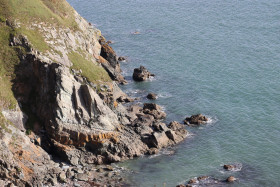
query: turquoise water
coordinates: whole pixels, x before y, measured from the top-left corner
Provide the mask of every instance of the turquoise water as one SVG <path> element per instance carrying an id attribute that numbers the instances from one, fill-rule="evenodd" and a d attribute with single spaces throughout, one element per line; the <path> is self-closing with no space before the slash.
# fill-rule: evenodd
<path id="1" fill-rule="evenodd" d="M 144 97 L 148 92 L 154 92 L 160 95 L 156 103 L 164 107 L 168 115 L 167 122 L 174 120 L 181 121 L 187 116 L 198 113 L 204 114 L 212 118 L 212 123 L 200 128 L 187 128 L 193 135 L 182 143 L 172 149 L 175 154 L 166 154 L 167 150 L 156 157 L 144 157 L 119 164 L 132 170 L 127 176 L 135 186 L 174 186 L 195 176 L 208 175 L 223 179 L 230 175 L 236 176 L 240 180 L 237 184 L 229 186 L 280 186 L 280 63 L 280 0 L 241 0 L 237 1 L 219 0 L 176 0 L 172 1 L 164 0 L 124 0 L 120 1 L 112 0 L 95 1 L 87 0 L 67 0 L 81 15 L 101 29 L 106 38 L 115 42 L 112 46 L 119 55 L 128 56 L 128 61 L 121 64 L 124 74 L 129 81 L 128 85 L 121 87 L 132 96 Z M 145 66 L 157 76 L 151 81 L 136 83 L 131 80 L 133 69 L 141 64 Z M 239 172 L 230 173 L 222 171 L 221 166 L 227 163 L 242 163 L 244 168 Z M 139 30 L 139 35 L 130 34 Z"/>

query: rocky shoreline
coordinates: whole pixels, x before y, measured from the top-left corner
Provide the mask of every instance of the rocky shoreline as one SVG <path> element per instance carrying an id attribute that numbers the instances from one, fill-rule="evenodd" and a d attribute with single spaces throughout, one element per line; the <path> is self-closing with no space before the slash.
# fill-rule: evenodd
<path id="1" fill-rule="evenodd" d="M 118 56 L 110 45 L 111 41 L 107 41 L 100 31 L 94 27 L 69 6 L 65 0 L 67 13 L 58 16 L 68 15 L 64 19 L 71 18 L 74 23 L 74 28 L 59 24 L 60 18 L 57 22 L 52 22 L 57 12 L 52 13 L 49 20 L 45 21 L 33 19 L 26 23 L 11 16 L 1 19 L 0 26 L 10 32 L 7 36 L 7 47 L 14 52 L 18 62 L 14 66 L 11 92 L 16 101 L 15 108 L 1 107 L 0 120 L 1 124 L 0 133 L 0 186 L 76 186 L 130 186 L 122 174 L 124 169 L 111 164 L 145 155 L 157 154 L 160 149 L 166 148 L 182 142 L 188 135 L 185 125 L 175 121 L 165 123 L 166 114 L 159 105 L 152 103 L 133 104 L 135 99 L 131 98 L 119 88 L 118 84 L 128 84 L 121 73 L 120 63 L 126 60 L 126 57 Z M 144 81 L 155 76 L 144 67 L 134 68 L 132 78 L 136 81 Z M 209 121 L 204 115 L 198 114 L 185 119 L 184 124 L 191 126 L 196 126 L 205 124 Z M 222 181 L 203 176 L 190 181 L 188 185 L 203 185 L 210 181 L 215 183 Z M 40 42 L 20 31 L 25 29 L 31 32 L 37 32 Z M 151 93 L 146 97 L 151 100 L 157 99 L 156 93 Z M 234 181 L 235 177 L 227 178 L 227 182 Z M 227 168 L 235 168 L 228 165 Z"/>
<path id="2" fill-rule="evenodd" d="M 0 159 L 0 185 L 33 186 L 87 186 L 97 185 L 119 186 L 125 183 L 120 174 L 120 168 L 113 168 L 107 164 L 135 158 L 144 155 L 156 154 L 160 149 L 177 144 L 186 138 L 187 132 L 184 125 L 177 122 L 162 123 L 166 116 L 160 106 L 152 103 L 144 103 L 143 106 L 133 104 L 129 106 L 125 106 L 121 103 L 134 101 L 119 88 L 117 84 L 127 84 L 121 73 L 120 62 L 126 59 L 117 56 L 115 52 L 100 32 L 73 10 L 73 15 L 77 24 L 76 29 L 65 28 L 59 25 L 50 28 L 51 23 L 37 22 L 32 20 L 27 29 L 35 29 L 40 33 L 51 50 L 41 51 L 34 45 L 31 38 L 21 33 L 11 32 L 9 39 L 9 47 L 16 52 L 19 62 L 15 67 L 12 91 L 17 102 L 16 109 L 12 110 L 5 108 L 1 112 L 5 119 L 5 129 L 1 128 L 1 140 L 0 149 L 4 150 Z M 10 18 L 0 25 L 11 30 L 20 30 L 23 24 L 18 20 Z M 133 77 L 138 81 L 143 81 L 154 75 L 141 66 Z M 10 126 L 8 120 L 13 124 Z"/>

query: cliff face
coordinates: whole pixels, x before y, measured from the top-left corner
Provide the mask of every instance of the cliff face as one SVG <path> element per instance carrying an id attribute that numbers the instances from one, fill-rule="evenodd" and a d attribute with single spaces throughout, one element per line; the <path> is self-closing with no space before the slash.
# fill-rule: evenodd
<path id="1" fill-rule="evenodd" d="M 18 0 L 0 0 L 0 39 L 1 43 L 0 54 L 0 111 L 1 134 L 0 139 L 1 154 L 0 159 L 0 185 L 11 183 L 21 186 L 49 184 L 54 185 L 53 176 L 60 176 L 62 169 L 58 169 L 50 154 L 61 160 L 68 162 L 73 166 L 108 163 L 128 159 L 145 154 L 154 154 L 156 150 L 182 141 L 187 133 L 181 124 L 174 122 L 168 125 L 161 122 L 165 115 L 156 104 L 147 104 L 142 107 L 134 105 L 128 108 L 123 106 L 118 99 L 128 97 L 120 89 L 116 83 L 125 83 L 116 54 L 106 41 L 101 32 L 85 20 L 64 1 L 31 0 L 24 3 Z M 60 182 L 66 182 L 74 179 L 70 177 Z"/>

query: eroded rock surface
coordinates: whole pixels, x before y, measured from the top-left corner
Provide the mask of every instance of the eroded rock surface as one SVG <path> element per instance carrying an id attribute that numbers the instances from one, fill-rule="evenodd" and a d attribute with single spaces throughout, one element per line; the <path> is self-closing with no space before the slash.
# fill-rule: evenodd
<path id="1" fill-rule="evenodd" d="M 149 72 L 144 66 L 139 66 L 141 67 L 137 68 L 134 69 L 133 78 L 136 81 L 144 81 L 151 77 L 154 77 L 155 75 Z"/>
<path id="2" fill-rule="evenodd" d="M 158 104 L 145 103 L 143 107 L 139 105 L 125 106 L 121 103 L 134 101 L 118 88 L 117 83 L 125 83 L 120 67 L 116 54 L 106 41 L 99 30 L 95 28 L 74 11 L 73 12 L 77 28 L 71 29 L 49 23 L 34 21 L 28 25 L 28 29 L 35 30 L 41 34 L 49 48 L 40 52 L 30 41 L 28 37 L 20 34 L 11 34 L 9 41 L 11 48 L 15 49 L 20 62 L 15 65 L 12 90 L 17 102 L 17 107 L 11 111 L 9 108 L 1 109 L 0 120 L 4 119 L 6 127 L 1 126 L 0 141 L 0 147 L 2 151 L 0 157 L 0 186 L 10 185 L 25 186 L 41 186 L 46 185 L 59 186 L 65 183 L 74 186 L 82 186 L 105 185 L 109 178 L 120 181 L 110 168 L 102 180 L 97 178 L 101 175 L 94 168 L 94 164 L 105 164 L 129 159 L 146 154 L 156 154 L 159 149 L 176 144 L 184 139 L 188 133 L 183 125 L 177 122 L 173 122 L 168 125 L 161 121 L 167 116 Z M 79 68 L 79 58 L 83 58 L 83 63 L 91 63 L 97 68 L 106 69 L 112 80 L 101 80 L 102 75 L 95 72 L 99 79 L 89 79 L 90 75 L 83 72 L 89 70 L 85 68 Z M 153 75 L 141 66 L 135 76 L 139 80 L 145 80 Z M 111 185 L 121 184 L 116 182 Z"/>
<path id="3" fill-rule="evenodd" d="M 208 120 L 208 119 L 207 117 L 202 115 L 203 114 L 199 114 L 195 115 L 190 116 L 192 117 L 187 117 L 184 121 L 185 124 L 190 125 L 195 125 L 206 124 Z"/>

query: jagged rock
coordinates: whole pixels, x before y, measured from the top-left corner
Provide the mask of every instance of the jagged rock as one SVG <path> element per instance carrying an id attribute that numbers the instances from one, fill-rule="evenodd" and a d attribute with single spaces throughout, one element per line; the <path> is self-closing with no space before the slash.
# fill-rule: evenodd
<path id="1" fill-rule="evenodd" d="M 72 178 L 74 175 L 75 174 L 74 171 L 73 171 L 70 169 L 69 168 L 66 172 L 66 177 L 68 178 Z"/>
<path id="2" fill-rule="evenodd" d="M 122 56 L 120 56 L 119 58 L 118 56 L 118 61 L 126 61 L 126 57 Z"/>
<path id="3" fill-rule="evenodd" d="M 144 81 L 151 77 L 152 77 L 156 75 L 150 73 L 144 66 L 140 66 L 140 68 L 136 68 L 134 69 L 133 78 L 136 81 Z"/>
<path id="4" fill-rule="evenodd" d="M 127 83 L 124 78 L 121 74 L 120 64 L 119 63 L 115 52 L 112 48 L 112 47 L 108 45 L 105 38 L 102 35 L 99 40 L 99 42 L 101 46 L 100 58 L 99 59 L 101 63 L 101 64 L 108 73 L 112 79 L 118 81 L 118 82 L 123 84 Z"/>
<path id="5" fill-rule="evenodd" d="M 166 117 L 166 113 L 162 111 L 161 107 L 159 105 L 152 103 L 144 103 L 143 112 L 144 114 L 148 114 L 153 116 L 156 119 L 164 119 Z"/>
<path id="6" fill-rule="evenodd" d="M 120 96 L 117 100 L 118 102 L 125 103 L 132 102 L 135 100 L 133 99 L 128 97 L 122 96 Z"/>
<path id="7" fill-rule="evenodd" d="M 80 16 L 77 12 L 73 11 L 73 16 L 70 11 L 67 15 L 74 18 L 77 29 L 70 29 L 49 23 L 39 22 L 29 23 L 29 29 L 38 30 L 38 34 L 43 33 L 42 37 L 51 50 L 39 51 L 30 43 L 27 37 L 21 35 L 9 36 L 10 44 L 17 52 L 20 62 L 14 69 L 15 76 L 12 89 L 18 103 L 16 110 L 10 111 L 0 109 L 5 119 L 9 119 L 15 125 L 8 128 L 12 133 L 1 132 L 0 148 L 5 159 L 0 159 L 0 175 L 4 177 L 6 181 L 4 185 L 14 183 L 18 186 L 36 186 L 49 185 L 58 186 L 57 181 L 68 182 L 74 177 L 82 181 L 88 181 L 90 175 L 85 173 L 88 164 L 104 164 L 133 158 L 145 154 L 156 154 L 160 148 L 175 144 L 185 135 L 183 130 L 175 125 L 169 128 L 166 124 L 158 122 L 167 116 L 157 104 L 144 104 L 144 108 L 137 106 L 133 106 L 129 109 L 120 103 L 114 102 L 119 98 L 124 101 L 130 101 L 120 89 L 115 82 L 98 80 L 92 82 L 83 74 L 87 71 L 81 68 L 71 69 L 75 63 L 71 61 L 70 55 L 78 55 L 81 49 L 85 55 L 79 55 L 98 67 L 103 67 L 108 73 L 112 79 L 125 84 L 116 54 L 102 35 L 99 30 L 93 27 Z M 24 130 L 25 119 L 21 109 L 24 109 L 26 114 L 35 128 L 33 137 L 29 137 L 18 129 Z M 71 165 L 70 167 L 55 163 L 45 150 L 53 153 L 56 157 Z M 139 75 L 144 80 L 154 75 L 141 66 Z M 104 185 L 109 180 L 104 180 Z M 19 27 L 24 24 L 18 24 Z"/>
<path id="8" fill-rule="evenodd" d="M 201 114 L 196 114 L 198 115 L 192 115 L 191 117 L 187 117 L 184 121 L 185 124 L 190 125 L 198 125 L 207 123 L 208 119 L 207 117 L 206 117 Z"/>
<path id="9" fill-rule="evenodd" d="M 154 93 L 149 93 L 147 96 L 147 98 L 153 100 L 157 99 L 157 95 Z"/>

